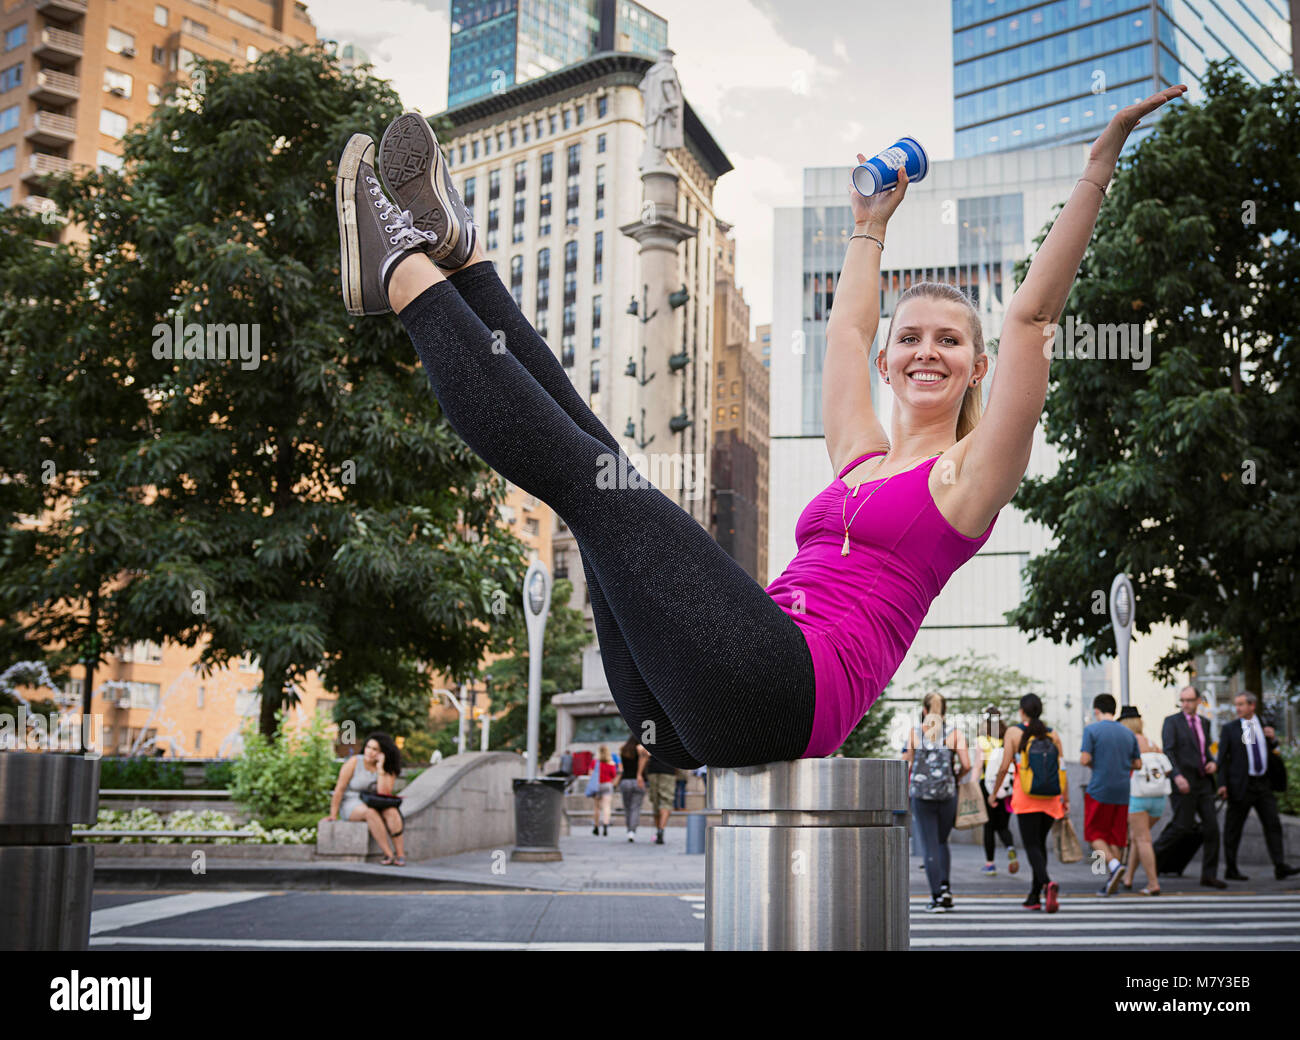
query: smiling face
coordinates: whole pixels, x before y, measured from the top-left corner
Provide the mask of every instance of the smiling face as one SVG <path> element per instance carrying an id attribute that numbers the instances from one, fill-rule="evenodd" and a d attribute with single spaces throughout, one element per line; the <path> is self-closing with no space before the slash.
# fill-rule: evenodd
<path id="1" fill-rule="evenodd" d="M 365 743 L 363 750 L 363 757 L 364 761 L 368 767 L 372 767 L 378 762 L 381 752 L 380 744 L 372 738 Z"/>
<path id="2" fill-rule="evenodd" d="M 887 347 L 877 357 L 876 362 L 882 378 L 886 378 L 894 394 L 896 405 L 906 418 L 912 415 L 929 421 L 939 415 L 951 415 L 955 427 L 965 392 L 985 376 L 988 365 L 987 354 L 976 354 L 976 345 L 971 331 L 969 309 L 954 301 L 918 296 L 905 301 L 895 314 Z"/>

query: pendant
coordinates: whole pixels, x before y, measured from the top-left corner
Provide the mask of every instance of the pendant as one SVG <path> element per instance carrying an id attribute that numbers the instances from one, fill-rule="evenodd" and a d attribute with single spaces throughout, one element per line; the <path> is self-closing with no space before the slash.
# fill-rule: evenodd
<path id="1" fill-rule="evenodd" d="M 847 531 L 845 533 L 843 546 L 841 552 L 841 556 L 845 556 L 849 555 L 850 549 L 849 535 Z"/>

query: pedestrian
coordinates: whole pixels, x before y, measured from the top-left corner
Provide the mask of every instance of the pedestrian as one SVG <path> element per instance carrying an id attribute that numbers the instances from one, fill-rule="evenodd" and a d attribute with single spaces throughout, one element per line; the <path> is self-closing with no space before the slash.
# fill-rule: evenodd
<path id="1" fill-rule="evenodd" d="M 658 758 L 653 751 L 649 751 L 649 762 L 644 767 L 644 775 L 647 782 L 647 791 L 651 806 L 655 816 L 656 834 L 654 844 L 665 845 L 665 831 L 672 811 L 676 777 L 676 767 Z"/>
<path id="2" fill-rule="evenodd" d="M 608 746 L 600 745 L 598 752 L 597 761 L 594 768 L 596 772 L 596 789 L 592 796 L 594 800 L 593 813 L 593 835 L 601 836 L 603 824 L 603 835 L 607 837 L 611 811 L 614 782 L 619 773 L 619 767 L 613 762 Z"/>
<path id="3" fill-rule="evenodd" d="M 1085 817 L 1084 838 L 1094 850 L 1094 863 L 1099 856 L 1105 865 L 1106 877 L 1099 894 L 1108 897 L 1118 888 L 1123 872 L 1122 855 L 1127 842 L 1131 771 L 1142 767 L 1138 742 L 1133 731 L 1115 720 L 1117 705 L 1114 697 L 1107 692 L 1094 697 L 1092 708 L 1095 721 L 1083 730 L 1080 763 L 1091 768 L 1091 775 L 1084 796 Z"/>
<path id="4" fill-rule="evenodd" d="M 1300 872 L 1300 868 L 1288 866 L 1285 862 L 1283 837 L 1276 799 L 1269 783 L 1268 762 L 1277 745 L 1274 728 L 1263 724 L 1257 713 L 1258 697 L 1250 691 L 1235 695 L 1234 705 L 1238 718 L 1227 724 L 1220 734 L 1218 760 L 1219 796 L 1228 800 L 1224 829 L 1225 879 L 1239 881 L 1250 880 L 1238 870 L 1237 855 L 1243 828 L 1250 811 L 1254 808 L 1262 826 L 1269 855 L 1274 867 L 1275 880 L 1283 880 Z"/>
<path id="5" fill-rule="evenodd" d="M 687 779 L 690 771 L 680 768 L 675 772 L 675 787 L 673 809 L 685 811 L 686 807 Z"/>
<path id="6" fill-rule="evenodd" d="M 1004 740 L 1004 755 L 993 784 L 994 793 L 988 797 L 993 800 L 1008 771 L 1012 771 L 1011 811 L 1016 817 L 1024 849 L 1032 870 L 1032 887 L 1023 905 L 1026 910 L 1054 913 L 1059 909 L 1059 887 L 1047 874 L 1047 838 L 1055 821 L 1067 816 L 1069 811 L 1068 787 L 1064 779 L 1063 752 L 1059 736 L 1042 721 L 1042 701 L 1036 694 L 1025 694 L 1019 702 L 1019 724 L 1007 730 Z"/>
<path id="7" fill-rule="evenodd" d="M 997 792 L 997 798 L 991 798 L 987 785 L 992 783 L 998 774 L 1004 751 L 1003 747 L 1006 725 L 997 706 L 990 706 L 985 712 L 983 729 L 978 738 L 983 760 L 979 784 L 982 795 L 990 807 L 989 818 L 983 829 L 983 838 L 986 861 L 981 873 L 992 876 L 997 873 L 995 857 L 997 839 L 1001 839 L 1007 851 L 1007 869 L 1010 874 L 1016 874 L 1020 866 L 1010 826 L 1010 802 L 1012 791 L 1012 777 L 1008 775 Z"/>
<path id="8" fill-rule="evenodd" d="M 1143 766 L 1131 775 L 1128 818 L 1130 838 L 1130 851 L 1123 886 L 1131 891 L 1139 862 L 1147 877 L 1147 886 L 1140 891 L 1144 896 L 1157 896 L 1161 891 L 1151 833 L 1152 824 L 1162 816 L 1171 787 L 1170 776 L 1171 764 L 1160 748 L 1145 736 L 1143 721 L 1137 708 L 1133 706 L 1123 706 L 1118 721 L 1134 732 Z"/>
<path id="9" fill-rule="evenodd" d="M 406 111 L 390 125 L 378 147 L 365 132 L 351 135 L 334 169 L 342 294 L 349 314 L 397 315 L 419 356 L 446 424 L 491 468 L 562 515 L 591 571 L 588 592 L 610 692 L 629 730 L 655 727 L 652 754 L 671 767 L 738 767 L 829 755 L 842 745 L 900 667 L 942 587 L 989 539 L 996 519 L 1022 483 L 1050 378 L 1042 335 L 1065 305 L 1121 151 L 1140 120 L 1187 92 L 1182 83 L 1115 110 L 1092 144 L 1078 181 L 1006 308 L 998 349 L 996 389 L 984 403 L 990 366 L 979 309 L 958 285 L 920 281 L 898 300 L 880 350 L 871 357 L 880 319 L 881 263 L 889 222 L 908 190 L 904 171 L 895 189 L 866 197 L 846 186 L 855 231 L 842 237 L 845 258 L 826 332 L 823 424 L 834 478 L 799 515 L 797 555 L 766 588 L 741 569 L 690 513 L 648 481 L 606 481 L 602 475 L 629 462 L 622 445 L 584 400 L 551 348 L 524 315 L 487 254 L 426 117 Z M 870 389 L 871 364 L 892 389 L 889 430 L 876 413 Z"/>
<path id="10" fill-rule="evenodd" d="M 644 768 L 650 757 L 648 753 L 633 736 L 630 736 L 621 749 L 621 759 L 622 763 L 619 788 L 622 799 L 628 842 L 634 842 L 646 786 L 644 775 Z"/>
<path id="11" fill-rule="evenodd" d="M 1162 728 L 1162 746 L 1171 763 L 1171 773 L 1174 789 L 1171 793 L 1172 817 L 1153 845 L 1159 869 L 1164 869 L 1161 865 L 1162 858 L 1172 858 L 1196 832 L 1198 818 L 1202 848 L 1201 886 L 1225 889 L 1227 884 L 1216 877 L 1220 838 L 1215 806 L 1215 788 L 1213 779 L 1218 767 L 1210 752 L 1211 735 L 1209 721 L 1198 714 L 1197 709 L 1202 697 L 1194 687 L 1186 686 L 1179 693 L 1180 711 L 1165 718 Z"/>
<path id="12" fill-rule="evenodd" d="M 956 818 L 957 792 L 957 776 L 972 769 L 965 737 L 958 728 L 946 723 L 946 703 L 941 694 L 931 692 L 923 700 L 922 724 L 909 731 L 907 748 L 903 756 L 910 766 L 909 788 L 913 819 L 924 837 L 925 869 L 932 898 L 925 909 L 927 913 L 946 912 L 954 907 L 950 884 L 951 859 L 948 838 Z M 960 761 L 960 771 L 955 766 L 955 759 Z"/>

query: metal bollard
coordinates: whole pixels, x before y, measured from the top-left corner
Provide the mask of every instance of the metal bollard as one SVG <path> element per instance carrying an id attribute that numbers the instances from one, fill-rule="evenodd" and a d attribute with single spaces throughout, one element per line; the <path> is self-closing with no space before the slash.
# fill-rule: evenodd
<path id="1" fill-rule="evenodd" d="M 706 852 L 706 950 L 906 950 L 908 946 L 908 855 L 906 831 L 894 813 L 907 810 L 906 764 L 898 760 L 833 758 L 796 760 L 735 769 L 709 768 L 708 805 L 723 812 L 721 823 L 708 829 Z"/>
<path id="2" fill-rule="evenodd" d="M 699 812 L 691 812 L 687 816 L 686 854 L 703 854 L 706 850 L 707 817 L 705 813 Z"/>
<path id="3" fill-rule="evenodd" d="M 0 754 L 0 948 L 12 950 L 85 950 L 88 946 L 93 878 L 94 846 L 72 844 L 73 823 L 93 824 L 97 817 L 100 759 L 56 752 L 8 751 Z"/>

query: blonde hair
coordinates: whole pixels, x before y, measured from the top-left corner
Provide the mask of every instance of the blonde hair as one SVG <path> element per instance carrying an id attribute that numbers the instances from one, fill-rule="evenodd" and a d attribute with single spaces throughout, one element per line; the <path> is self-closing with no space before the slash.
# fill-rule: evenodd
<path id="1" fill-rule="evenodd" d="M 604 745 L 600 745 L 598 752 L 598 757 L 601 762 L 611 762 L 612 760 L 610 751 L 608 747 Z"/>
<path id="2" fill-rule="evenodd" d="M 1119 720 L 1121 723 L 1131 729 L 1135 734 L 1143 734 L 1143 723 L 1141 718 L 1137 716 L 1130 716 Z"/>
<path id="3" fill-rule="evenodd" d="M 913 285 L 903 292 L 894 307 L 886 337 L 886 346 L 891 341 L 894 322 L 904 303 L 912 299 L 923 297 L 962 304 L 966 309 L 976 360 L 986 352 L 979 313 L 969 296 L 957 287 L 942 282 L 924 281 Z M 982 389 L 977 385 L 967 387 L 960 408 L 956 429 L 956 440 L 960 441 L 974 429 L 983 414 Z"/>

